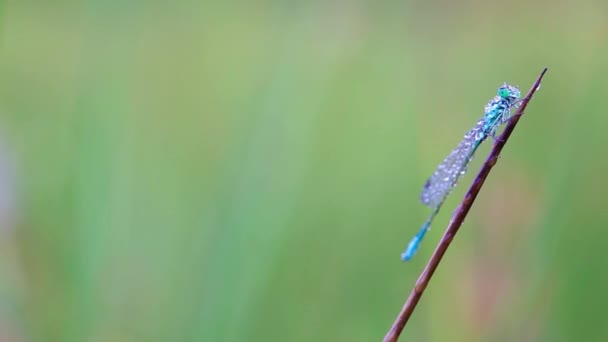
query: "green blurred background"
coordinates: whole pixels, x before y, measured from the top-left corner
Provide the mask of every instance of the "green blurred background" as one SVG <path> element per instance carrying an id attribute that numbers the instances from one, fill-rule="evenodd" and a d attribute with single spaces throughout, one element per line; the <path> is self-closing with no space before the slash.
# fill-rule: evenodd
<path id="1" fill-rule="evenodd" d="M 490 146 L 484 146 L 460 186 L 449 199 L 416 258 L 405 265 L 398 257 L 430 210 L 417 202 L 422 183 L 483 113 L 483 106 L 505 80 L 527 90 L 544 66 L 550 70 L 420 303 L 401 339 L 409 341 L 606 341 L 608 214 L 606 207 L 608 119 L 603 103 L 608 93 L 608 4 L 604 1 L 459 1 L 329 1 L 125 2 L 100 0 L 43 2 L 21 0 L 0 2 L 0 341 L 379 341 L 388 330 Z"/>

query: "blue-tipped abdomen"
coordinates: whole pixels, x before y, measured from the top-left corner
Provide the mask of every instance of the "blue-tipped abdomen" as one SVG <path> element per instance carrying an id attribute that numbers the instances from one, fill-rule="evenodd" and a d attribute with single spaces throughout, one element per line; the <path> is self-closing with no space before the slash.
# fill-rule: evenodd
<path id="1" fill-rule="evenodd" d="M 416 253 L 426 233 L 429 229 L 430 222 L 426 221 L 417 234 L 412 238 L 404 252 L 401 256 L 402 261 L 409 261 Z"/>

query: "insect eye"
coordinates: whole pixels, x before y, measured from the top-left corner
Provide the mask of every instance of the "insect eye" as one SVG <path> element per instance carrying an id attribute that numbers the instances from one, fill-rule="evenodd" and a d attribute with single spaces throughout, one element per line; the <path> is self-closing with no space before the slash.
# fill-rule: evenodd
<path id="1" fill-rule="evenodd" d="M 502 87 L 498 90 L 498 94 L 500 97 L 505 99 L 510 96 L 511 93 L 510 92 L 507 88 L 503 87 Z"/>

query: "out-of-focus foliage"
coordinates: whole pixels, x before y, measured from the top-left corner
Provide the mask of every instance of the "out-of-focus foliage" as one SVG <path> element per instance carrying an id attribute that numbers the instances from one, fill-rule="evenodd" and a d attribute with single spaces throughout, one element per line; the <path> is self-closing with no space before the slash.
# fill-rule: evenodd
<path id="1" fill-rule="evenodd" d="M 608 341 L 606 251 L 608 244 L 607 177 L 608 116 L 605 107 L 608 73 L 608 7 L 605 1 L 560 2 L 544 1 L 485 2 L 481 1 L 354 2 L 336 1 L 125 2 L 94 0 L 82 2 L 7 1 L 0 8 L 0 341 L 379 341 L 387 331 L 489 146 L 483 147 L 468 174 L 446 204 L 415 260 L 403 265 L 398 257 L 429 211 L 417 201 L 424 180 L 483 113 L 483 106 L 505 80 L 526 90 L 544 66 L 551 68 L 543 85 L 521 121 L 405 331 L 404 341 Z"/>

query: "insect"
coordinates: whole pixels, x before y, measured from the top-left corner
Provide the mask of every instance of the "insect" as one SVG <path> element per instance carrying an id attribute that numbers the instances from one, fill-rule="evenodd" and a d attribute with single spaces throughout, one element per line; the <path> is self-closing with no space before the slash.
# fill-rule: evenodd
<path id="1" fill-rule="evenodd" d="M 518 88 L 505 83 L 498 90 L 497 95 L 486 104 L 484 116 L 478 121 L 474 128 L 467 132 L 460 143 L 445 159 L 426 182 L 423 187 L 420 197 L 421 202 L 432 209 L 431 214 L 410 242 L 401 257 L 403 261 L 408 261 L 415 255 L 425 235 L 430 229 L 432 221 L 439 211 L 443 203 L 452 190 L 457 184 L 459 180 L 466 172 L 468 165 L 477 149 L 488 136 L 495 138 L 496 132 L 500 125 L 507 122 L 511 115 L 511 110 L 518 107 L 521 94 Z"/>

